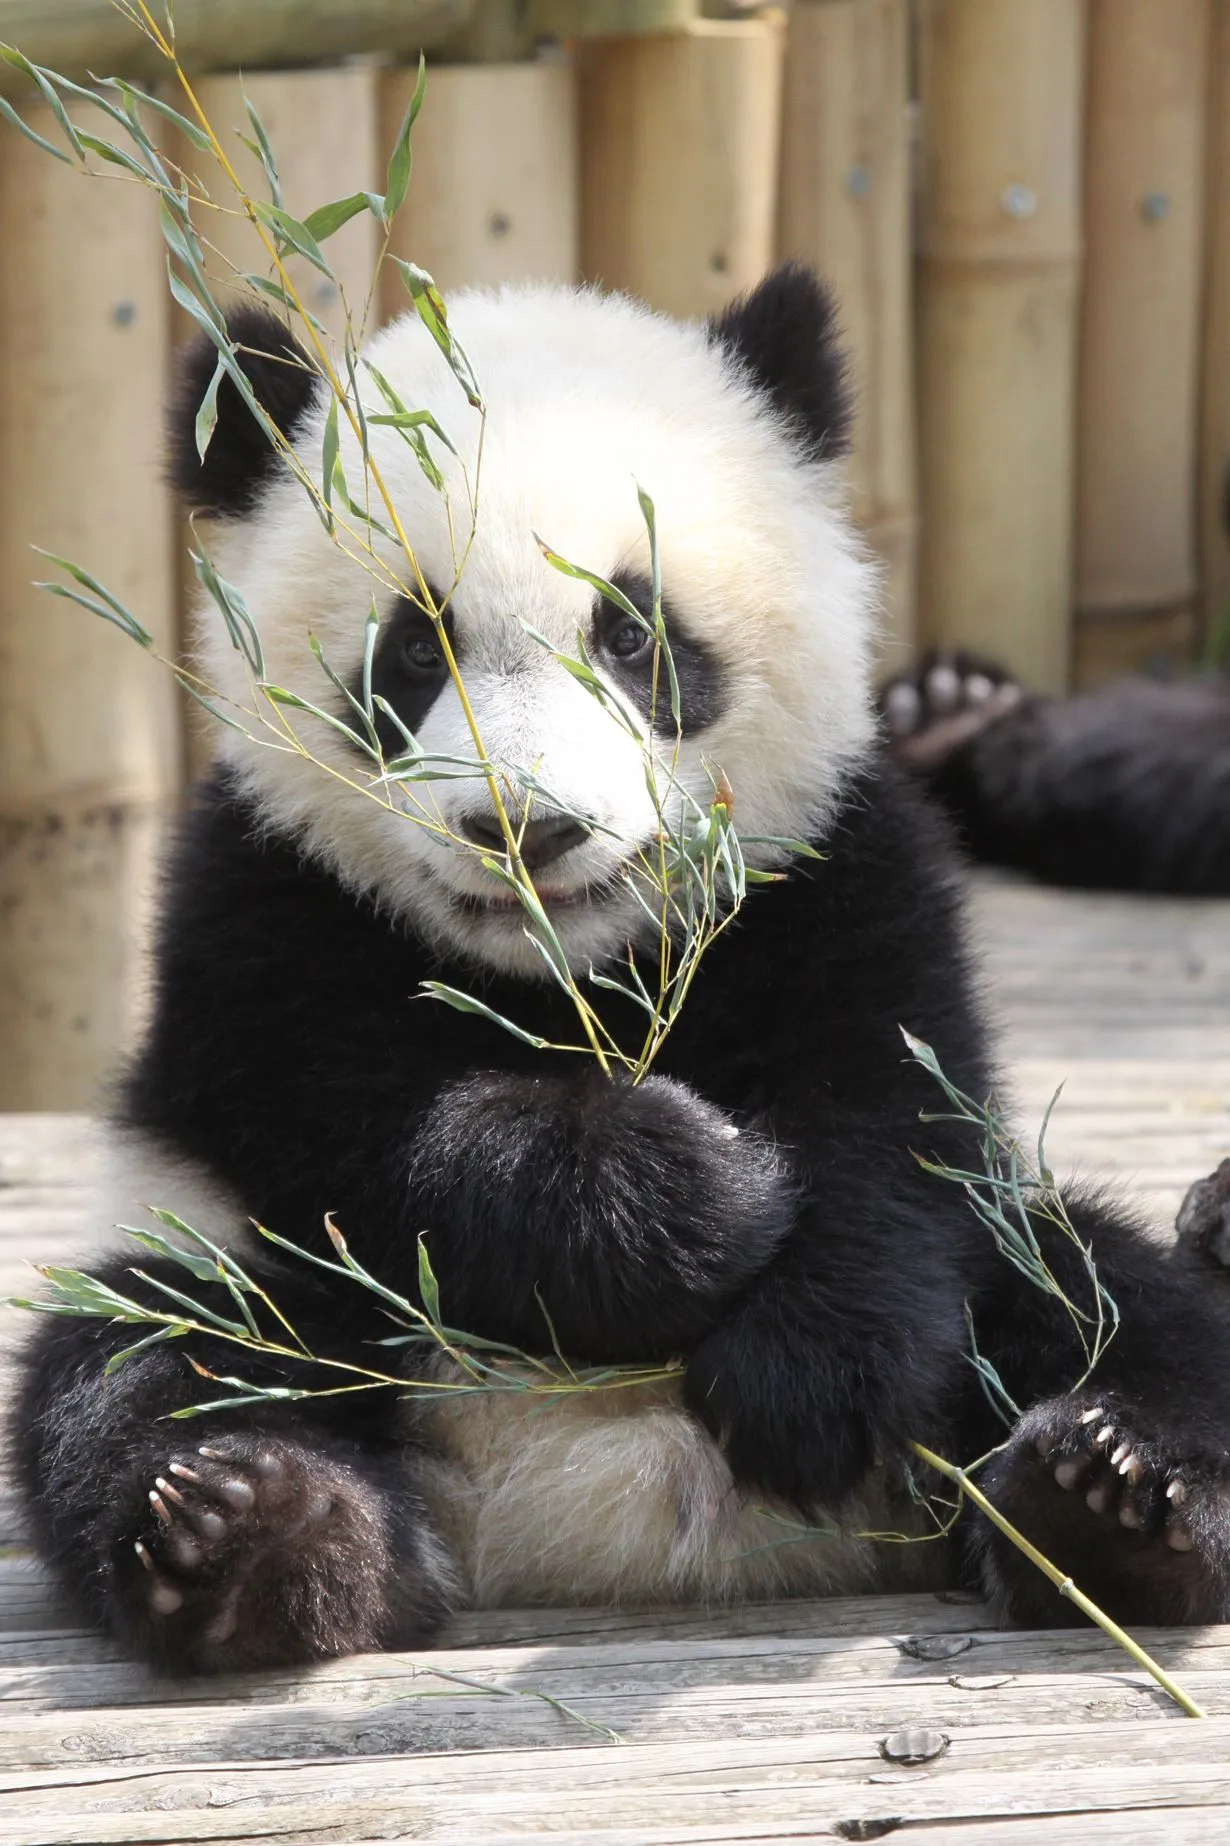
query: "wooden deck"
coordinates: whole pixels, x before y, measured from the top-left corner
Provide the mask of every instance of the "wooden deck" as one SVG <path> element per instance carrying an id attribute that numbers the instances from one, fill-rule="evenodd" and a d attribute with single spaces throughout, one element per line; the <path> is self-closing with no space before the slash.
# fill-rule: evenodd
<path id="1" fill-rule="evenodd" d="M 515 1613 L 458 1619 L 442 1652 L 347 1659 L 309 1672 L 162 1684 L 118 1661 L 109 1643 L 70 1626 L 5 1511 L 0 1538 L 0 1846 L 110 1846 L 119 1842 L 360 1842 L 408 1839 L 668 1846 L 675 1841 L 877 1840 L 900 1831 L 933 1846 L 1085 1846 L 1230 1841 L 1230 1628 L 1141 1634 L 1213 1716 L 1189 1721 L 1111 1643 L 1092 1633 L 996 1634 L 976 1601 L 923 1597 L 773 1605 L 729 1613 Z M 1034 1126 L 1054 1086 L 1068 1080 L 1048 1145 L 1057 1166 L 1120 1174 L 1164 1230 L 1187 1183 L 1230 1152 L 1230 904 L 1141 903 L 1051 895 L 1022 886 L 983 884 L 976 903 L 1023 1122 Z M 91 1151 L 88 1124 L 64 1118 L 0 1118 L 0 1292 L 29 1287 L 22 1263 L 76 1252 Z M 912 1746 L 928 1760 L 904 1763 L 902 1731 L 932 1733 Z"/>

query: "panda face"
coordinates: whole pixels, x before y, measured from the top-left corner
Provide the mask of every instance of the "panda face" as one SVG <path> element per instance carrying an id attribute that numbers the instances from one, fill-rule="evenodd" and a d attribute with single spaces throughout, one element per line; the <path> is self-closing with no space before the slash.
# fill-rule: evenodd
<path id="1" fill-rule="evenodd" d="M 652 925 L 627 879 L 639 853 L 653 850 L 659 824 L 646 776 L 650 749 L 666 813 L 679 814 L 682 787 L 707 807 L 719 771 L 732 790 L 742 834 L 813 835 L 871 733 L 868 660 L 875 579 L 851 531 L 818 429 L 795 412 L 807 390 L 766 368 L 766 352 L 722 330 L 672 323 L 625 300 L 585 291 L 530 289 L 456 297 L 449 318 L 485 393 L 486 430 L 473 409 L 417 316 L 387 326 L 364 353 L 406 406 L 431 411 L 457 451 L 427 437 L 447 487 L 437 492 L 396 430 L 372 424 L 369 447 L 424 580 L 445 612 L 445 629 L 464 681 L 467 711 L 392 534 L 372 533 L 376 573 L 345 534 L 334 544 L 299 486 L 260 449 L 232 466 L 223 408 L 204 471 L 182 483 L 223 520 L 209 544 L 220 569 L 241 591 L 260 631 L 269 680 L 347 716 L 311 653 L 312 635 L 343 682 L 362 684 L 365 621 L 374 602 L 379 618 L 371 685 L 448 777 L 399 787 L 388 805 L 361 793 L 366 763 L 341 734 L 304 718 L 301 733 L 325 768 L 227 731 L 223 748 L 273 828 L 293 830 L 351 886 L 369 893 L 442 951 L 533 979 L 546 977 L 517 900 L 481 861 L 504 850 L 487 781 L 453 766 L 476 760 L 475 732 L 500 781 L 527 865 L 569 961 L 578 972 L 609 959 Z M 677 739 L 661 665 L 653 731 L 654 646 L 625 612 L 547 562 L 540 544 L 619 587 L 640 612 L 651 612 L 650 548 L 636 487 L 654 500 L 666 627 L 678 679 L 681 734 Z M 326 403 L 309 387 L 301 404 L 273 406 L 309 474 L 320 480 Z M 205 675 L 224 692 L 247 700 L 242 662 L 211 617 L 201 648 Z M 825 304 L 809 278 L 811 364 L 833 365 Z M 608 695 L 601 702 L 555 656 L 578 657 L 578 639 Z M 340 455 L 352 496 L 360 497 L 361 454 L 344 430 Z M 381 717 L 386 754 L 405 749 L 399 724 Z M 370 378 L 362 386 L 369 414 L 387 408 Z M 508 775 L 510 765 L 530 773 L 532 792 Z"/>

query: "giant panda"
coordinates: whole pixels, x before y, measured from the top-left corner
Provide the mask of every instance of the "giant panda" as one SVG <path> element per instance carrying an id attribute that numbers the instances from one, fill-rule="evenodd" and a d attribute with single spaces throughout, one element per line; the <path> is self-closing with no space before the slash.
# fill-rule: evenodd
<path id="1" fill-rule="evenodd" d="M 638 1083 L 509 1034 L 491 1013 L 556 1047 L 576 1041 L 576 1018 L 483 855 L 501 850 L 486 785 L 464 777 L 432 785 L 454 845 L 360 795 L 347 737 L 321 726 L 322 768 L 227 729 L 166 871 L 150 1025 L 120 1088 L 110 1131 L 116 1171 L 100 1224 L 160 1205 L 241 1254 L 317 1355 L 396 1364 L 389 1320 L 369 1293 L 257 1242 L 250 1221 L 327 1257 L 326 1213 L 380 1281 L 417 1299 L 423 1235 L 449 1326 L 590 1366 L 658 1366 L 649 1382 L 543 1402 L 514 1392 L 315 1395 L 171 1420 L 211 1390 L 192 1366 L 259 1376 L 224 1343 L 156 1344 L 105 1374 L 132 1327 L 48 1315 L 27 1346 L 9 1433 L 37 1545 L 82 1609 L 136 1655 L 176 1672 L 250 1668 L 430 1641 L 456 1607 L 552 1602 L 705 1601 L 956 1583 L 982 1588 L 1012 1621 L 1054 1626 L 1076 1613 L 993 1527 L 965 1514 L 950 1534 L 911 1441 L 963 1461 L 997 1450 L 979 1477 L 1001 1509 L 1113 1616 L 1133 1622 L 1209 1622 L 1230 1614 L 1230 1330 L 1225 1312 L 1113 1202 L 1073 1191 L 1068 1206 L 1123 1322 L 1089 1382 L 1069 1316 L 1000 1253 L 960 1187 L 923 1163 L 978 1169 L 977 1143 L 903 1044 L 902 1026 L 932 1046 L 951 1083 L 982 1100 L 996 1081 L 942 823 L 899 777 L 877 734 L 871 680 L 878 588 L 841 490 L 850 414 L 831 301 L 809 271 L 785 267 L 708 324 L 679 324 L 617 295 L 539 287 L 458 295 L 450 312 L 488 405 L 476 531 L 446 626 L 491 759 L 532 765 L 559 800 L 527 817 L 524 856 L 577 978 L 655 959 L 654 931 L 625 874 L 657 825 L 640 752 L 612 712 L 648 708 L 651 652 L 642 625 L 545 560 L 538 538 L 647 606 L 651 554 L 635 486 L 652 496 L 682 721 L 678 779 L 706 801 L 720 771 L 746 838 L 807 841 L 818 858 L 749 844 L 749 862 L 785 875 L 749 897 L 708 953 L 650 1076 Z M 203 462 L 192 436 L 213 353 L 191 362 L 174 413 L 174 473 L 190 507 L 213 520 L 212 556 L 259 626 L 270 681 L 314 687 L 313 634 L 343 681 L 362 674 L 373 577 L 335 543 L 228 381 Z M 373 687 L 429 752 L 466 757 L 472 742 L 434 630 L 412 598 L 377 591 Z M 405 404 L 432 412 L 456 448 L 433 450 L 462 504 L 479 425 L 431 332 L 413 315 L 376 335 L 367 355 Z M 245 310 L 231 328 L 256 398 L 318 480 L 328 425 L 322 386 L 279 322 Z M 441 595 L 453 579 L 454 543 L 440 497 L 395 429 L 371 424 L 370 443 L 426 577 Z M 1042 1253 L 1073 1300 L 1086 1300 L 1083 1258 L 1038 1218 Z M 241 697 L 242 663 L 218 622 L 203 643 L 205 678 Z M 970 1327 L 1017 1409 L 1005 1425 L 973 1360 Z M 605 709 L 530 629 L 567 657 L 584 654 L 612 695 Z M 645 1022 L 603 989 L 607 1026 L 631 1046 Z M 321 1374 L 287 1361 L 259 1375 L 292 1393 Z M 103 1259 L 96 1273 L 135 1291 L 132 1249 Z M 461 1013 L 423 994 L 439 980 L 491 1010 Z M 417 1383 L 449 1384 L 448 1361 L 402 1358 Z M 183 1271 L 150 1259 L 136 1265 L 179 1286 Z"/>

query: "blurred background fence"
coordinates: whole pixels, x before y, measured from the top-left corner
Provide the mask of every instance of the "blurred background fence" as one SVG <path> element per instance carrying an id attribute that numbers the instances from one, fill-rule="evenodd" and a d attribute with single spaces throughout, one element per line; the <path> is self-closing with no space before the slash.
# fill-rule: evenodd
<path id="1" fill-rule="evenodd" d="M 1230 0 L 798 0 L 786 10 L 674 0 L 178 0 L 178 41 L 215 127 L 248 131 L 236 65 L 274 144 L 291 213 L 379 183 L 423 46 L 430 64 L 410 195 L 394 226 L 393 249 L 431 271 L 442 288 L 515 279 L 594 280 L 682 316 L 712 312 L 785 255 L 811 260 L 836 283 L 860 401 L 851 487 L 856 514 L 887 569 L 886 667 L 919 642 L 988 650 L 1044 689 L 1091 684 L 1127 668 L 1192 662 L 1230 603 L 1225 507 L 1230 444 Z M 152 198 L 135 184 L 85 180 L 0 123 L 0 1108 L 89 1108 L 141 1010 L 140 947 L 157 836 L 202 754 L 168 677 L 101 623 L 32 589 L 35 543 L 85 564 L 172 650 L 184 641 L 183 537 L 160 477 L 161 403 L 181 324 L 167 296 L 163 246 Z M 0 0 L 0 38 L 61 72 L 156 76 L 134 31 L 107 0 Z M 339 232 L 329 251 L 352 302 L 364 300 L 378 243 L 366 213 Z M 336 327 L 339 290 L 305 267 L 307 303 Z M 400 311 L 401 283 L 389 270 L 372 321 Z M 242 269 L 258 266 L 250 248 L 227 248 L 232 218 L 212 237 Z M 45 106 L 9 89 L 36 128 Z"/>

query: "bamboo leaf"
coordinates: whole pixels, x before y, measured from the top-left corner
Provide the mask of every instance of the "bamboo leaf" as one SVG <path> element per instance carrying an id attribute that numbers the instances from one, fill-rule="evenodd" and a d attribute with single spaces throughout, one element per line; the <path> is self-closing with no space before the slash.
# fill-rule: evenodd
<path id="1" fill-rule="evenodd" d="M 480 1016 L 497 1025 L 519 1040 L 537 1049 L 544 1049 L 550 1041 L 522 1029 L 474 997 L 436 981 L 424 981 L 419 984 L 423 992 L 463 1013 Z"/>
<path id="2" fill-rule="evenodd" d="M 416 86 L 399 129 L 386 173 L 386 188 L 382 204 L 384 221 L 388 224 L 404 202 L 412 170 L 411 132 L 422 106 L 426 84 L 426 61 L 421 52 Z"/>
<path id="3" fill-rule="evenodd" d="M 270 189 L 271 201 L 274 208 L 282 208 L 281 184 L 274 154 L 261 118 L 255 106 L 241 85 L 241 92 L 245 109 L 257 141 L 253 150 L 261 162 Z"/>
<path id="4" fill-rule="evenodd" d="M 0 117 L 7 121 L 27 139 L 40 149 L 62 163 L 74 166 L 72 158 L 42 136 L 27 124 L 7 100 L 0 96 Z M 7 49 L 0 46 L 0 56 Z"/>
<path id="5" fill-rule="evenodd" d="M 218 421 L 217 397 L 219 386 L 226 373 L 226 369 L 219 358 L 197 411 L 194 426 L 194 437 L 199 458 L 204 460 Z"/>
<path id="6" fill-rule="evenodd" d="M 441 1317 L 438 1284 L 429 1258 L 424 1234 L 420 1233 L 417 1239 L 419 1289 L 425 1311 L 433 1326 L 439 1329 L 441 1325 Z"/>
<path id="7" fill-rule="evenodd" d="M 275 235 L 283 246 L 292 248 L 302 255 L 330 280 L 337 280 L 319 244 L 306 225 L 278 206 L 255 200 L 252 205 L 256 215 Z"/>
<path id="8" fill-rule="evenodd" d="M 471 405 L 481 411 L 483 402 L 473 370 L 463 348 L 454 338 L 449 327 L 446 306 L 430 275 L 415 265 L 395 256 L 394 263 L 401 274 L 421 319 L 444 355 Z"/>

